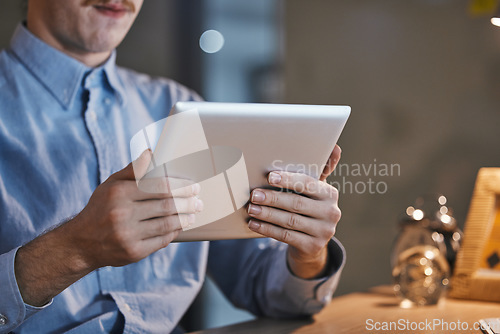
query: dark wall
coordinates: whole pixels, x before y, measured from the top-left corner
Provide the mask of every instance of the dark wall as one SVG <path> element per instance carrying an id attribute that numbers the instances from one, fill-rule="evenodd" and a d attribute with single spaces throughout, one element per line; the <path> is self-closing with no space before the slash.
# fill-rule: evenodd
<path id="1" fill-rule="evenodd" d="M 398 216 L 421 194 L 438 192 L 446 195 L 460 225 L 464 224 L 478 168 L 486 166 L 500 166 L 499 134 L 500 116 L 500 29 L 491 25 L 488 17 L 474 17 L 468 14 L 468 1 L 380 0 L 351 1 L 347 0 L 289 0 L 286 7 L 286 94 L 288 102 L 323 104 L 347 104 L 352 106 L 352 115 L 340 140 L 343 151 L 341 163 L 345 164 L 342 174 L 330 179 L 337 182 L 386 183 L 386 193 L 351 192 L 348 185 L 341 190 L 340 203 L 343 214 L 337 234 L 347 248 L 348 262 L 339 289 L 340 293 L 364 289 L 377 284 L 390 283 L 389 253 L 395 235 Z M 394 171 L 391 177 L 373 168 L 366 175 L 354 176 L 357 164 L 364 167 L 398 164 L 400 172 Z"/>
<path id="2" fill-rule="evenodd" d="M 22 20 L 24 16 L 24 6 L 21 1 L 17 0 L 3 0 L 0 4 L 0 50 L 8 46 L 11 36 L 18 22 Z"/>

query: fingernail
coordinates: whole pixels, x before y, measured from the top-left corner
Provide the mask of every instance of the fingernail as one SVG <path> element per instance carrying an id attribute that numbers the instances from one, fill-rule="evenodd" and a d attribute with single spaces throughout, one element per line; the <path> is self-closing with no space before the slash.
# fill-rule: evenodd
<path id="1" fill-rule="evenodd" d="M 274 184 L 279 184 L 281 181 L 281 175 L 275 172 L 271 172 L 268 177 L 269 183 Z"/>
<path id="2" fill-rule="evenodd" d="M 196 183 L 192 185 L 192 190 L 194 195 L 198 195 L 200 193 L 201 189 L 201 188 L 200 184 Z"/>
<path id="3" fill-rule="evenodd" d="M 199 212 L 203 210 L 204 205 L 202 200 L 201 199 L 197 199 L 195 206 L 196 211 Z"/>
<path id="4" fill-rule="evenodd" d="M 252 204 L 249 204 L 248 207 L 248 213 L 252 215 L 256 215 L 261 213 L 262 209 L 260 206 Z"/>
<path id="5" fill-rule="evenodd" d="M 251 220 L 248 225 L 249 227 L 249 229 L 254 230 L 258 230 L 260 227 L 260 223 L 259 223 L 255 221 Z"/>
<path id="6" fill-rule="evenodd" d="M 251 202 L 263 202 L 265 199 L 265 195 L 262 191 L 256 190 L 254 190 L 252 194 Z"/>

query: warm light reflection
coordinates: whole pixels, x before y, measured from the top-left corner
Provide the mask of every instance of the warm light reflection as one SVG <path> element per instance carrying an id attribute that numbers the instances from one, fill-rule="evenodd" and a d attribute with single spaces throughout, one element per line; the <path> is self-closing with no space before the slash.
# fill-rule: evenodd
<path id="1" fill-rule="evenodd" d="M 445 206 L 441 206 L 440 210 L 438 211 L 442 214 L 447 214 L 448 212 L 448 208 Z"/>
<path id="2" fill-rule="evenodd" d="M 438 198 L 438 201 L 440 205 L 445 205 L 447 201 L 446 197 L 442 195 Z"/>
<path id="3" fill-rule="evenodd" d="M 400 307 L 404 309 L 412 308 L 414 304 L 410 300 L 406 299 L 405 298 L 402 302 L 401 300 Z"/>
<path id="4" fill-rule="evenodd" d="M 416 210 L 415 209 L 412 215 L 415 220 L 419 220 L 423 219 L 424 215 L 423 211 L 419 209 Z"/>
<path id="5" fill-rule="evenodd" d="M 445 214 L 441 216 L 441 221 L 445 224 L 450 224 L 452 219 L 451 218 L 449 215 Z"/>
<path id="6" fill-rule="evenodd" d="M 434 259 L 436 254 L 431 250 L 427 250 L 426 252 L 425 250 L 425 257 L 431 260 Z"/>
<path id="7" fill-rule="evenodd" d="M 406 209 L 406 212 L 408 216 L 412 216 L 415 210 L 414 207 L 410 206 Z"/>
<path id="8" fill-rule="evenodd" d="M 426 277 L 424 280 L 424 287 L 429 287 L 433 284 L 433 280 L 434 281 L 432 277 Z"/>
<path id="9" fill-rule="evenodd" d="M 491 23 L 496 26 L 500 27 L 500 18 L 496 17 L 492 17 L 494 18 L 491 18 Z"/>
<path id="10" fill-rule="evenodd" d="M 433 232 L 432 234 L 432 238 L 435 242 L 439 242 L 438 243 L 443 241 L 444 239 L 443 235 L 442 234 L 437 232 Z"/>

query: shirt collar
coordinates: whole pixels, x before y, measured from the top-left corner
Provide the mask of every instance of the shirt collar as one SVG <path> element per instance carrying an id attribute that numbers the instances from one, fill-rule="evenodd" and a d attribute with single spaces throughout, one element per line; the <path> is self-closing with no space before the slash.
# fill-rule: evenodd
<path id="1" fill-rule="evenodd" d="M 69 109 L 72 105 L 79 88 L 81 87 L 84 76 L 93 70 L 93 69 L 47 44 L 32 34 L 23 24 L 19 24 L 15 31 L 10 44 L 10 48 L 13 53 L 59 102 L 65 109 Z M 103 69 L 110 84 L 122 104 L 126 101 L 123 86 L 116 72 L 116 53 L 114 50 L 110 57 L 104 64 L 98 67 Z"/>

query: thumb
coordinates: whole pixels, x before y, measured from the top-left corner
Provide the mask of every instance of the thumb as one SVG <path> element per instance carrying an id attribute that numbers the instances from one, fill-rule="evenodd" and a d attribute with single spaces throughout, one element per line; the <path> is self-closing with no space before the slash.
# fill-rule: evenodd
<path id="1" fill-rule="evenodd" d="M 152 153 L 150 149 L 146 149 L 136 160 L 133 161 L 123 169 L 115 174 L 115 177 L 118 179 L 135 180 L 140 180 L 146 173 L 151 162 L 152 158 Z"/>
<path id="2" fill-rule="evenodd" d="M 335 146 L 325 166 L 319 179 L 324 182 L 328 176 L 334 171 L 340 159 L 342 150 L 341 149 L 338 145 L 335 145 Z"/>

